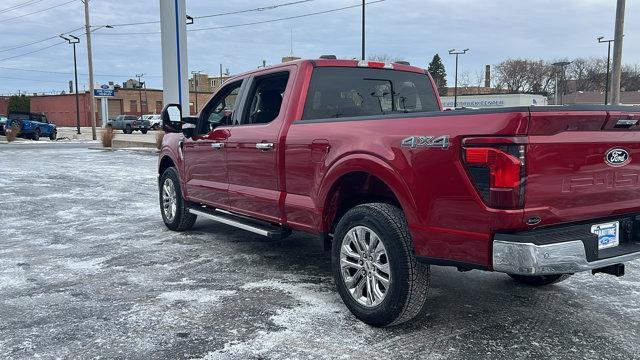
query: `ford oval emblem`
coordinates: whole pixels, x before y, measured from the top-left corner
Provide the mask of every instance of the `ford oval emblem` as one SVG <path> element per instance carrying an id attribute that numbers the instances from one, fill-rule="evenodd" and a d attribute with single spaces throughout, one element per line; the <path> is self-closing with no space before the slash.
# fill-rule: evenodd
<path id="1" fill-rule="evenodd" d="M 109 89 L 109 85 L 103 84 L 102 86 L 101 84 L 101 89 L 106 89 L 104 90 Z"/>
<path id="2" fill-rule="evenodd" d="M 628 151 L 624 149 L 620 148 L 615 148 L 608 150 L 605 156 L 605 160 L 607 164 L 617 167 L 619 166 L 623 166 L 629 163 L 631 159 Z"/>

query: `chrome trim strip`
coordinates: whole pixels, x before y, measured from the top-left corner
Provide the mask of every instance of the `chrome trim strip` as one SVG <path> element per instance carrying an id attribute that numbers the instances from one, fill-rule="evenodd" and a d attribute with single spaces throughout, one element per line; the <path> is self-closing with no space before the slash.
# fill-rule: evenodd
<path id="1" fill-rule="evenodd" d="M 579 240 L 545 245 L 537 245 L 530 243 L 522 243 L 494 240 L 493 245 L 493 270 L 500 272 L 523 275 L 542 275 L 583 272 L 630 261 L 640 258 L 640 251 L 610 258 L 589 262 L 588 263 L 583 243 Z"/>
<path id="2" fill-rule="evenodd" d="M 205 212 L 190 208 L 189 211 L 191 213 L 200 216 L 222 223 L 255 233 L 264 236 L 268 236 L 272 235 L 270 231 L 266 230 L 237 221 L 220 216 L 218 216 Z"/>

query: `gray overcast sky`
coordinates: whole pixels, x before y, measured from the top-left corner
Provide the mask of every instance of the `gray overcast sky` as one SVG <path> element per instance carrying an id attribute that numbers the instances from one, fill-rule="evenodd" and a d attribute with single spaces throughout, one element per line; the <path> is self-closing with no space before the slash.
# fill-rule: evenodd
<path id="1" fill-rule="evenodd" d="M 606 44 L 596 44 L 597 35 L 613 36 L 616 0 L 387 0 L 367 7 L 367 55 L 384 54 L 409 61 L 415 65 L 426 67 L 434 53 L 440 53 L 450 78 L 453 74 L 453 57 L 446 54 L 449 48 L 471 48 L 470 52 L 461 58 L 460 71 L 473 74 L 483 69 L 484 64 L 495 64 L 506 58 L 517 57 L 552 59 L 577 57 L 606 56 Z M 273 65 L 290 52 L 290 32 L 293 31 L 293 54 L 310 59 L 326 53 L 344 57 L 358 57 L 360 53 L 360 8 L 354 8 L 337 12 L 266 24 L 188 33 L 188 57 L 190 70 L 202 70 L 214 74 L 218 73 L 220 62 L 234 74 L 258 67 L 263 59 Z M 31 0 L 32 4 L 12 11 L 0 11 L 0 95 L 20 91 L 62 91 L 73 78 L 72 51 L 70 45 L 56 45 L 42 51 L 25 54 L 60 42 L 58 38 L 10 51 L 5 49 L 50 37 L 84 25 L 83 6 L 81 0 Z M 97 82 L 114 81 L 120 83 L 138 73 L 145 72 L 148 87 L 161 87 L 160 35 L 106 35 L 130 32 L 150 32 L 159 30 L 159 23 L 97 30 L 93 35 L 94 67 Z M 304 3 L 268 10 L 196 20 L 190 28 L 222 26 L 281 18 L 359 4 L 360 0 L 315 0 Z M 91 23 L 97 25 L 159 20 L 159 0 L 91 0 Z M 294 0 L 249 0 L 219 1 L 187 0 L 187 14 L 199 16 L 260 7 L 289 2 Z M 628 0 L 627 4 L 623 63 L 640 63 L 640 1 Z M 86 43 L 83 37 L 78 50 L 79 73 L 86 73 Z M 2 0 L 0 10 L 27 2 L 27 0 Z M 79 75 L 80 88 L 88 84 L 87 75 Z M 18 16 L 54 6 L 64 4 L 49 10 L 22 17 Z"/>

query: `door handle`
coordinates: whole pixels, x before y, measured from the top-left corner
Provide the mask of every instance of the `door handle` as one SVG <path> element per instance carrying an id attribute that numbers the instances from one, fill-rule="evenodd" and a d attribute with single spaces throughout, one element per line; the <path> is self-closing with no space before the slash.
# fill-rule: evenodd
<path id="1" fill-rule="evenodd" d="M 214 149 L 222 149 L 224 147 L 224 143 L 212 143 L 211 146 Z"/>
<path id="2" fill-rule="evenodd" d="M 256 143 L 256 148 L 263 151 L 267 151 L 273 149 L 274 145 L 273 143 Z"/>

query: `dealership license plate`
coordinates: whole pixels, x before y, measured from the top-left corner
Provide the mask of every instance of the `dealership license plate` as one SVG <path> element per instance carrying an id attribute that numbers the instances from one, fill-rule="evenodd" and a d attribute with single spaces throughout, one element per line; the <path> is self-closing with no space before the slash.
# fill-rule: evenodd
<path id="1" fill-rule="evenodd" d="M 590 232 L 598 236 L 598 247 L 600 250 L 615 247 L 619 245 L 619 223 L 618 221 L 612 222 L 592 225 Z"/>

